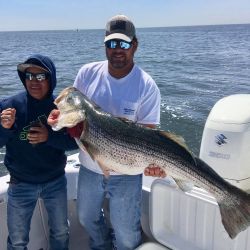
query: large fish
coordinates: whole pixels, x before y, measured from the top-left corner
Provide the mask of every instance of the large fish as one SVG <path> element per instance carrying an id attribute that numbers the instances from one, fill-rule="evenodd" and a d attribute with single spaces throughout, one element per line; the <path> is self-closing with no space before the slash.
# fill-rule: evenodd
<path id="1" fill-rule="evenodd" d="M 121 173 L 131 175 L 142 173 L 149 164 L 156 164 L 166 171 L 166 173 L 174 178 L 177 184 L 183 191 L 187 191 L 190 186 L 186 184 L 191 182 L 195 185 L 203 188 L 212 194 L 216 199 L 219 206 L 223 225 L 231 238 L 233 238 L 240 232 L 246 229 L 250 223 L 250 195 L 225 181 L 215 171 L 199 158 L 193 156 L 181 140 L 173 134 L 159 130 L 146 128 L 142 126 L 113 117 L 111 114 L 104 112 L 74 87 L 68 87 L 62 91 L 55 101 L 55 103 L 60 111 L 58 122 L 54 128 L 56 131 L 64 127 L 72 127 L 82 121 L 84 129 L 78 142 L 81 148 L 89 153 L 93 160 L 97 161 L 103 169 L 109 169 Z"/>

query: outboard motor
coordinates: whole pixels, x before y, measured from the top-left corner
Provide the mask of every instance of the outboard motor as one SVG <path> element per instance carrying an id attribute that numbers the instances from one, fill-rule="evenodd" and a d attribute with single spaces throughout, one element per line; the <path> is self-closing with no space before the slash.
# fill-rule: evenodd
<path id="1" fill-rule="evenodd" d="M 200 152 L 200 158 L 213 168 L 217 173 L 232 184 L 246 191 L 250 191 L 250 94 L 236 94 L 223 98 L 216 103 L 212 109 L 207 119 L 203 133 Z"/>

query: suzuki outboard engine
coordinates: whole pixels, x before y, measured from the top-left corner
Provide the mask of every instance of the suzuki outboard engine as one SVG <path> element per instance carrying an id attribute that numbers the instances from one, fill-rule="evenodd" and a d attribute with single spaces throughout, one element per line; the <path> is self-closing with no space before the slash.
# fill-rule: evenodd
<path id="1" fill-rule="evenodd" d="M 212 109 L 207 119 L 203 133 L 200 152 L 200 158 L 210 165 L 220 176 L 234 185 L 244 190 L 250 191 L 250 94 L 236 94 L 223 98 L 216 103 Z"/>

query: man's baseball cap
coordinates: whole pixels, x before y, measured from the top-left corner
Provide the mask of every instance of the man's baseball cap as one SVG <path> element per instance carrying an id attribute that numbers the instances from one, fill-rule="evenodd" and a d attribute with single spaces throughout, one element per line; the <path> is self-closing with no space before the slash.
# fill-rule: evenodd
<path id="1" fill-rule="evenodd" d="M 135 36 L 135 27 L 131 20 L 126 16 L 124 15 L 117 15 L 113 17 L 107 22 L 106 28 L 106 32 L 104 42 L 114 39 L 120 39 L 129 42 L 133 41 L 132 40 Z"/>

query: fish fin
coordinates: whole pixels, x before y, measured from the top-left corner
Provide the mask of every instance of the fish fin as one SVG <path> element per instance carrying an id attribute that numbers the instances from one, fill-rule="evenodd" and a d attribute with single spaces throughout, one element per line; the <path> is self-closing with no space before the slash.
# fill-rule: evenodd
<path id="1" fill-rule="evenodd" d="M 87 152 L 90 156 L 93 161 L 95 161 L 96 157 L 96 155 L 100 154 L 99 153 L 97 149 L 89 144 L 85 142 L 83 142 L 84 145 L 87 151 Z"/>
<path id="2" fill-rule="evenodd" d="M 82 142 L 82 141 L 76 138 L 75 139 L 75 140 L 79 148 L 83 151 L 89 154 L 89 155 L 94 162 L 96 157 L 94 156 L 98 153 L 97 150 L 92 147 L 87 143 L 86 142 Z"/>
<path id="3" fill-rule="evenodd" d="M 80 138 L 74 137 L 75 140 L 79 148 L 85 152 L 89 153 L 88 152 L 87 147 L 87 143 L 85 143 L 84 138 L 84 136 L 88 133 L 88 129 L 89 127 L 87 121 L 88 120 L 84 120 L 83 122 L 82 120 L 82 126 L 81 131 L 82 129 L 80 136 Z"/>
<path id="4" fill-rule="evenodd" d="M 159 131 L 159 133 L 163 136 L 168 137 L 166 138 L 170 139 L 186 149 L 187 151 L 191 153 L 189 149 L 188 148 L 188 147 L 185 142 L 185 139 L 182 137 L 178 135 L 165 131 Z"/>
<path id="5" fill-rule="evenodd" d="M 78 146 L 82 151 L 87 152 L 87 150 L 83 144 L 78 138 L 74 138 Z"/>
<path id="6" fill-rule="evenodd" d="M 174 178 L 173 178 L 177 185 L 183 192 L 187 192 L 192 190 L 194 186 L 194 184 L 192 182 L 180 179 Z"/>
<path id="7" fill-rule="evenodd" d="M 104 175 L 104 176 L 108 177 L 110 174 L 110 169 L 102 162 L 98 160 L 97 161 L 97 162 L 101 169 Z"/>
<path id="8" fill-rule="evenodd" d="M 84 136 L 88 133 L 89 129 L 89 125 L 87 121 L 88 120 L 84 120 L 83 122 L 82 120 L 82 126 L 83 126 L 81 135 L 80 136 L 80 140 L 84 140 Z"/>
<path id="9" fill-rule="evenodd" d="M 80 140 L 79 138 L 78 141 L 76 141 L 79 147 L 84 151 L 88 153 L 93 161 L 95 161 L 95 156 L 99 154 L 98 150 L 93 146 L 85 141 L 84 138 L 87 133 L 88 133 L 89 127 L 87 120 L 85 120 L 82 122 L 83 127 L 82 132 L 80 136 Z"/>

